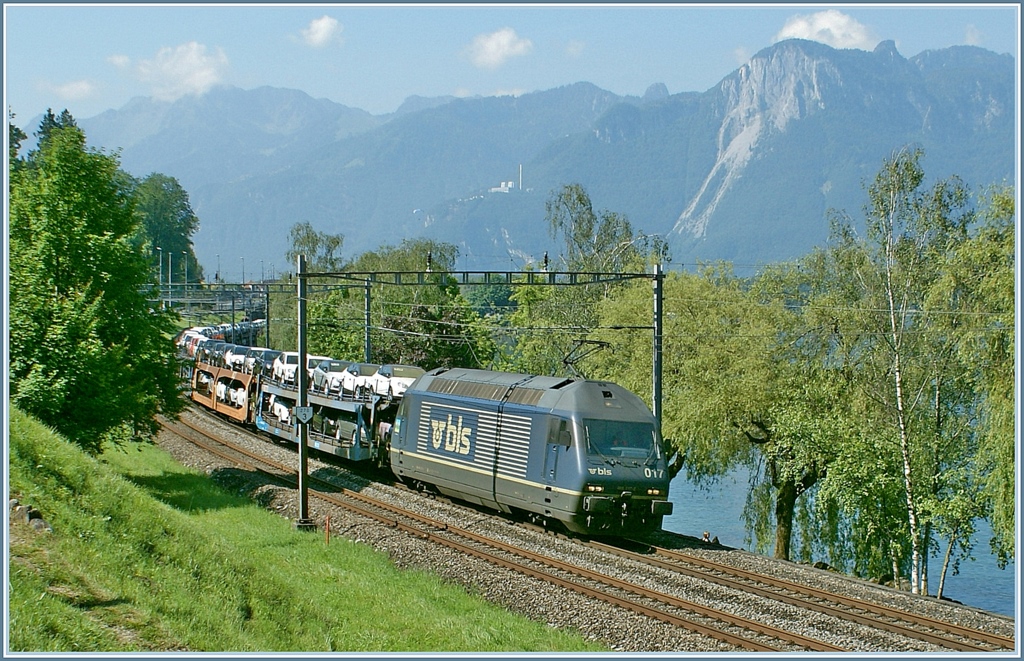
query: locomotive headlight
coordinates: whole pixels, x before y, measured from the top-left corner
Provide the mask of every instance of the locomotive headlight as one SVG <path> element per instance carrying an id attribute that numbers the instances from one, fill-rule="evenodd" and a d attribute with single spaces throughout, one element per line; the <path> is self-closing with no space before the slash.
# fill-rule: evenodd
<path id="1" fill-rule="evenodd" d="M 605 488 L 601 485 L 586 485 L 586 491 L 591 492 L 603 492 Z"/>
<path id="2" fill-rule="evenodd" d="M 659 496 L 663 494 L 662 493 L 660 489 L 647 489 L 647 495 L 655 496 Z"/>

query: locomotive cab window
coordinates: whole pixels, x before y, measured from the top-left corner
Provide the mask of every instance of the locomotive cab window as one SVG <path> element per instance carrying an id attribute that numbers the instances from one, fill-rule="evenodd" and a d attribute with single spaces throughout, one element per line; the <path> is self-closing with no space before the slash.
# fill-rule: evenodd
<path id="1" fill-rule="evenodd" d="M 660 449 L 656 439 L 654 426 L 650 423 L 612 420 L 584 419 L 587 450 L 589 455 L 608 458 L 648 460 L 660 458 Z"/>
<path id="2" fill-rule="evenodd" d="M 564 419 L 555 418 L 550 421 L 548 437 L 548 443 L 554 445 L 558 445 L 566 447 L 570 447 L 572 443 L 571 427 L 569 425 L 569 421 Z"/>

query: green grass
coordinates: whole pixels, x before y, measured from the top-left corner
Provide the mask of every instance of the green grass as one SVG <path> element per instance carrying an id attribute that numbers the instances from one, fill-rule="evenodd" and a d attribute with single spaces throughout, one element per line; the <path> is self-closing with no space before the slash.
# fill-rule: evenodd
<path id="1" fill-rule="evenodd" d="M 39 509 L 54 531 L 40 532 L 14 521 L 10 533 L 9 637 L 10 651 L 157 651 L 180 650 L 211 652 L 417 652 L 600 651 L 605 649 L 570 633 L 558 631 L 512 614 L 426 572 L 397 570 L 385 555 L 352 541 L 296 531 L 290 522 L 220 488 L 202 474 L 180 466 L 154 445 L 108 450 L 99 458 L 91 458 L 17 409 L 10 410 L 10 495 Z"/>

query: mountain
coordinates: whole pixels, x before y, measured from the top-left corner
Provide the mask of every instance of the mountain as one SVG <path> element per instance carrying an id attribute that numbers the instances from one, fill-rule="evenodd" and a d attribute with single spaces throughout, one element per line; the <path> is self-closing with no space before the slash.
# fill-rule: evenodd
<path id="1" fill-rule="evenodd" d="M 651 85 L 642 98 L 617 96 L 585 82 L 517 97 L 410 99 L 394 114 L 379 117 L 292 90 L 223 88 L 168 104 L 137 98 L 121 109 L 79 122 L 92 145 L 121 150 L 122 167 L 138 177 L 156 171 L 176 177 L 188 191 L 202 227 L 195 237 L 196 253 L 209 272 L 219 254 L 228 262 L 263 260 L 283 273 L 288 233 L 293 223 L 309 221 L 319 231 L 344 234 L 347 256 L 419 235 L 448 241 L 461 247 L 460 268 L 518 268 L 555 247 L 546 229 L 544 204 L 551 192 L 570 182 L 584 185 L 596 207 L 627 215 L 636 229 L 668 238 L 675 264 L 728 258 L 741 270 L 800 255 L 827 238 L 827 211 L 840 208 L 857 219 L 865 201 L 864 187 L 894 150 L 921 145 L 929 181 L 957 175 L 976 190 L 1014 178 L 1015 168 L 1015 63 L 1012 57 L 972 47 L 955 47 L 904 58 L 891 42 L 882 42 L 873 52 L 836 49 L 811 41 L 789 40 L 764 49 L 710 90 L 669 95 L 663 84 Z"/>
<path id="2" fill-rule="evenodd" d="M 138 176 L 158 172 L 175 176 L 189 192 L 213 185 L 222 185 L 238 179 L 274 171 L 323 144 L 325 140 L 340 140 L 377 128 L 384 121 L 362 110 L 348 108 L 325 99 L 314 99 L 299 91 L 266 87 L 245 91 L 230 87 L 219 87 L 202 96 L 188 96 L 173 102 L 162 102 L 143 97 L 135 98 L 120 110 L 111 110 L 78 123 L 86 132 L 89 143 L 110 150 L 121 149 L 122 168 Z"/>
<path id="3" fill-rule="evenodd" d="M 726 258 L 744 269 L 800 255 L 827 239 L 829 209 L 844 210 L 857 219 L 866 200 L 863 185 L 877 173 L 886 157 L 904 146 L 919 145 L 925 149 L 924 170 L 931 180 L 958 175 L 975 188 L 1013 179 L 1015 160 L 1014 62 L 1012 58 L 969 47 L 926 53 L 910 60 L 901 57 L 891 42 L 883 42 L 872 52 L 833 49 L 818 43 L 793 40 L 763 50 L 712 89 L 702 94 L 679 94 L 649 105 L 618 105 L 599 119 L 591 131 L 570 136 L 527 164 L 533 187 L 545 192 L 566 181 L 582 182 L 598 206 L 626 214 L 643 231 L 668 238 L 675 264 Z M 488 200 L 471 208 L 449 214 L 454 225 L 467 216 L 483 219 L 508 217 L 505 200 Z M 532 225 L 534 234 L 545 238 L 541 221 Z M 536 255 L 540 244 L 519 246 Z"/>

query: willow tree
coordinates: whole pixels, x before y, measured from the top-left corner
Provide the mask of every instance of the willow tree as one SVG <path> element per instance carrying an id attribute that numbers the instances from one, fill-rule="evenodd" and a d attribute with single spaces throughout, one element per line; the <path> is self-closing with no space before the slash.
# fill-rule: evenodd
<path id="1" fill-rule="evenodd" d="M 1014 319 L 1017 298 L 1014 281 L 1015 259 L 1015 206 L 1013 188 L 998 185 L 983 195 L 979 207 L 979 223 L 972 233 L 946 261 L 942 276 L 932 288 L 932 297 L 949 311 L 941 318 L 947 326 L 955 323 L 958 340 L 955 357 L 970 380 L 970 393 L 976 402 L 969 410 L 974 414 L 966 422 L 977 436 L 976 459 L 971 465 L 974 480 L 983 496 L 984 511 L 991 519 L 994 536 L 992 545 L 1002 567 L 1015 554 L 1015 519 L 1015 370 L 1014 366 L 1015 344 Z"/>
<path id="2" fill-rule="evenodd" d="M 295 264 L 298 256 L 303 254 L 306 258 L 306 272 L 332 272 L 341 270 L 346 262 L 340 253 L 345 237 L 341 234 L 334 235 L 316 230 L 309 222 L 303 222 L 292 225 L 289 234 L 290 249 L 286 252 L 286 259 L 291 264 Z"/>
<path id="3" fill-rule="evenodd" d="M 672 469 L 699 483 L 710 483 L 740 466 L 749 468 L 752 478 L 744 514 L 748 530 L 759 549 L 770 550 L 776 557 L 790 559 L 797 534 L 795 516 L 799 504 L 826 473 L 833 449 L 846 428 L 840 398 L 843 383 L 820 358 L 801 308 L 792 306 L 789 293 L 799 288 L 800 281 L 789 266 L 773 269 L 752 282 L 735 277 L 726 263 L 703 268 L 698 274 L 671 272 L 665 282 L 665 309 L 662 431 L 672 446 Z M 597 377 L 615 379 L 644 396 L 650 391 L 651 332 L 626 331 L 650 315 L 650 285 L 644 283 L 618 290 L 600 304 L 600 337 L 612 346 L 593 370 Z M 797 554 L 807 560 L 807 544 L 801 544 Z"/>
<path id="4" fill-rule="evenodd" d="M 553 287 L 516 286 L 511 297 L 517 308 L 509 317 L 508 332 L 515 340 L 505 344 L 499 365 L 506 369 L 543 374 L 577 375 L 581 373 L 574 357 L 583 343 L 589 342 L 598 320 L 598 303 L 617 287 L 612 284 L 581 284 L 570 286 Z M 597 211 L 584 187 L 579 184 L 568 184 L 552 192 L 546 202 L 546 218 L 551 238 L 561 245 L 548 266 L 552 269 L 580 273 L 623 273 L 648 271 L 655 262 L 663 262 L 668 258 L 665 244 L 660 238 L 635 231 L 627 216 L 608 210 Z"/>

